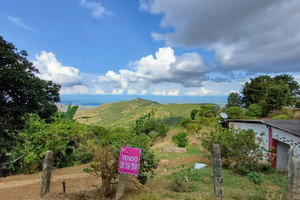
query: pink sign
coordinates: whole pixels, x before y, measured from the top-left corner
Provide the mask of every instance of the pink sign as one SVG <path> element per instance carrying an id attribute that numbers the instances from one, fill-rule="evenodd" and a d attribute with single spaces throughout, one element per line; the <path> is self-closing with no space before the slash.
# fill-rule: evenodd
<path id="1" fill-rule="evenodd" d="M 119 172 L 129 174 L 136 175 L 138 174 L 139 164 L 140 159 L 141 149 L 135 148 L 126 147 L 122 147 L 120 154 L 119 163 Z"/>

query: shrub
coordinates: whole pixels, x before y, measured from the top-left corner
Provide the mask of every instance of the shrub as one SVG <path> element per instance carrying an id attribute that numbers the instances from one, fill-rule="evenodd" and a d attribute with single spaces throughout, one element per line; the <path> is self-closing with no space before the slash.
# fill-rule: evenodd
<path id="1" fill-rule="evenodd" d="M 94 162 L 91 164 L 89 169 L 84 170 L 88 172 L 92 172 L 96 174 L 100 174 L 102 179 L 102 185 L 104 189 L 106 195 L 110 195 L 112 190 L 111 189 L 111 182 L 117 177 L 118 173 L 118 164 L 121 146 L 129 145 L 134 148 L 141 148 L 141 152 L 138 176 L 137 177 L 141 184 L 145 184 L 149 178 L 153 177 L 154 175 L 153 169 L 157 168 L 158 164 L 158 160 L 155 159 L 154 153 L 150 151 L 151 141 L 150 137 L 143 133 L 139 132 L 144 122 L 144 117 L 137 120 L 135 126 L 131 130 L 127 130 L 120 128 L 109 131 L 102 127 L 92 127 L 90 132 L 97 137 L 88 139 L 86 147 L 88 151 L 92 151 L 94 155 Z"/>
<path id="2" fill-rule="evenodd" d="M 197 109 L 193 109 L 190 114 L 192 120 L 195 120 L 196 116 L 196 115 L 198 112 L 198 110 Z"/>
<path id="3" fill-rule="evenodd" d="M 251 104 L 247 110 L 246 113 L 247 116 L 252 117 L 257 117 L 262 115 L 262 109 L 259 105 L 255 104 Z"/>
<path id="4" fill-rule="evenodd" d="M 191 133 L 194 133 L 196 131 L 197 127 L 195 124 L 188 124 L 187 127 L 187 131 Z"/>
<path id="5" fill-rule="evenodd" d="M 263 176 L 263 174 L 261 173 L 259 173 L 255 171 L 251 172 L 250 171 L 247 175 L 250 181 L 251 181 L 255 184 L 259 184 L 257 185 L 261 184 Z"/>
<path id="6" fill-rule="evenodd" d="M 203 135 L 202 144 L 207 153 L 211 156 L 211 152 L 212 144 L 219 144 L 220 148 L 224 167 L 233 166 L 237 172 L 242 174 L 246 174 L 250 171 L 254 171 L 257 170 L 259 161 L 262 160 L 264 153 L 268 151 L 264 147 L 260 146 L 262 140 L 260 137 L 256 137 L 257 134 L 251 129 L 247 130 L 233 129 L 224 129 L 219 124 L 216 128 L 209 133 Z"/>
<path id="7" fill-rule="evenodd" d="M 245 117 L 245 115 L 243 111 L 240 107 L 234 107 L 236 106 L 227 108 L 226 113 L 227 113 L 229 118 L 234 119 L 241 119 Z"/>
<path id="8" fill-rule="evenodd" d="M 199 117 L 202 117 L 211 118 L 216 116 L 218 111 L 220 110 L 220 106 L 212 104 L 207 104 L 205 105 L 201 105 L 198 112 Z"/>
<path id="9" fill-rule="evenodd" d="M 182 126 L 187 127 L 188 125 L 188 124 L 192 123 L 192 119 L 188 117 L 186 117 L 182 119 L 181 124 Z"/>
<path id="10" fill-rule="evenodd" d="M 288 115 L 286 114 L 278 114 L 280 115 L 276 115 L 271 118 L 273 119 L 275 119 L 280 120 L 278 119 L 284 120 L 288 120 L 292 118 Z"/>
<path id="11" fill-rule="evenodd" d="M 172 137 L 172 141 L 177 145 L 179 146 L 177 147 L 186 147 L 188 143 L 188 139 L 187 137 L 188 133 L 186 132 L 179 132 L 179 133 L 175 135 Z"/>
<path id="12" fill-rule="evenodd" d="M 64 167 L 69 166 L 87 161 L 91 158 L 91 154 L 80 151 L 80 143 L 84 140 L 86 132 L 86 127 L 69 119 L 62 118 L 61 116 L 53 117 L 51 123 L 47 123 L 36 114 L 27 114 L 25 117 L 25 128 L 16 135 L 15 137 L 18 142 L 11 152 L 12 157 L 24 156 L 19 171 L 26 173 L 30 173 L 35 172 L 41 169 L 44 157 L 47 150 L 53 151 L 54 155 L 54 165 L 58 167 Z"/>

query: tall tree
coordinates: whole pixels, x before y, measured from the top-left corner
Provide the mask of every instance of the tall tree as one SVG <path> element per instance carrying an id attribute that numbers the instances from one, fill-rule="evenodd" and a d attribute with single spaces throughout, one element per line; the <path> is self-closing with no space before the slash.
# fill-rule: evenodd
<path id="1" fill-rule="evenodd" d="M 233 107 L 233 106 L 237 107 L 241 107 L 243 103 L 242 100 L 242 98 L 240 94 L 236 92 L 231 92 L 228 97 L 227 99 L 227 103 L 226 105 L 227 109 L 229 107 Z"/>
<path id="2" fill-rule="evenodd" d="M 23 50 L 19 52 L 17 50 L 13 44 L 5 41 L 1 35 L 0 38 L 0 112 L 0 163 L 4 161 L 4 154 L 10 150 L 14 142 L 13 138 L 9 134 L 23 128 L 24 123 L 22 119 L 25 113 L 37 113 L 41 118 L 46 119 L 48 118 L 57 111 L 55 104 L 56 102 L 60 101 L 59 92 L 61 86 L 50 81 L 42 80 L 35 75 L 38 74 L 38 70 L 34 67 L 32 63 L 28 61 L 26 57 L 28 56 L 27 52 Z"/>
<path id="3" fill-rule="evenodd" d="M 278 75 L 273 78 L 276 84 L 281 84 L 280 81 L 281 81 L 287 85 L 290 91 L 290 95 L 291 94 L 288 100 L 287 99 L 287 104 L 292 105 L 296 104 L 297 100 L 297 96 L 300 95 L 300 86 L 297 81 L 294 80 L 294 77 L 290 76 L 292 75 L 283 74 L 282 75 Z"/>
<path id="4" fill-rule="evenodd" d="M 269 76 L 260 76 L 253 79 L 252 78 L 250 82 L 246 82 L 243 87 L 243 101 L 247 108 L 252 104 L 258 104 L 262 109 L 262 115 L 264 116 L 268 115 L 269 111 L 279 109 L 283 106 L 290 105 L 295 105 L 297 101 L 297 96 L 299 93 L 299 85 L 297 81 L 295 81 L 293 77 L 289 75 L 283 74 L 284 75 L 279 75 L 272 78 Z"/>

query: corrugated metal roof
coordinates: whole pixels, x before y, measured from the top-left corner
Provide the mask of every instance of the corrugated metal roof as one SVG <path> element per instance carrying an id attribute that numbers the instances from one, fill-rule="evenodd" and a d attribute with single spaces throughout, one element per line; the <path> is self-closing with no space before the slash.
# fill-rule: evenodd
<path id="1" fill-rule="evenodd" d="M 278 129 L 291 133 L 295 135 L 300 136 L 300 120 L 279 120 L 265 119 L 263 120 L 265 124 Z"/>
<path id="2" fill-rule="evenodd" d="M 238 119 L 226 119 L 226 122 L 231 122 L 248 123 L 265 124 L 268 126 L 270 126 L 283 131 L 293 134 L 299 137 L 300 137 L 300 120 L 282 120 L 268 119 L 256 120 Z"/>

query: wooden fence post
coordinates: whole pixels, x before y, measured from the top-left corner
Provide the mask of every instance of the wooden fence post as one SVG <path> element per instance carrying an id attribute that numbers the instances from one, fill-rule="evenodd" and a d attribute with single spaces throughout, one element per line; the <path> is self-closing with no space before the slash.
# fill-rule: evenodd
<path id="1" fill-rule="evenodd" d="M 50 192 L 50 185 L 51 173 L 53 166 L 52 168 L 53 162 L 53 152 L 51 151 L 47 151 L 45 157 L 43 165 L 42 180 L 41 187 L 41 191 L 40 196 L 42 197 L 46 195 L 46 194 Z"/>
<path id="2" fill-rule="evenodd" d="M 220 148 L 218 144 L 214 144 L 212 145 L 213 157 L 213 170 L 214 188 L 214 194 L 215 198 L 219 198 L 223 199 L 223 183 L 222 168 L 222 164 L 221 157 Z"/>

